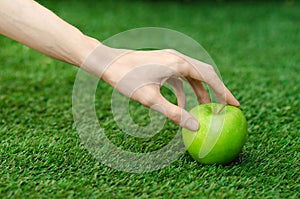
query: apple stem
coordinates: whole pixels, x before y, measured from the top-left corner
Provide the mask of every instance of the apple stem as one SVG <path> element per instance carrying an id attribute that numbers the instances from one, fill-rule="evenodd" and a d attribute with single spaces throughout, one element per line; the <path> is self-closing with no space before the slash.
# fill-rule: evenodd
<path id="1" fill-rule="evenodd" d="M 217 113 L 218 114 L 220 114 L 224 108 L 225 108 L 226 104 L 223 104 L 221 108 Z"/>

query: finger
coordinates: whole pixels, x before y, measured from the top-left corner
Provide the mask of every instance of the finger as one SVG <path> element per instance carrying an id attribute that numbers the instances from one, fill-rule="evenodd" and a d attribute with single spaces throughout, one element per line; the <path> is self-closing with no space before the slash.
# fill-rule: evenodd
<path id="1" fill-rule="evenodd" d="M 186 103 L 186 98 L 185 93 L 183 88 L 183 84 L 181 80 L 176 78 L 171 78 L 167 80 L 167 84 L 168 82 L 172 87 L 174 91 L 177 98 L 178 104 L 178 106 L 184 108 Z"/>
<path id="2" fill-rule="evenodd" d="M 161 113 L 167 117 L 175 123 L 183 127 L 192 131 L 197 131 L 199 127 L 199 123 L 198 122 L 192 115 L 182 108 L 171 103 L 167 100 L 160 94 L 156 99 L 156 103 L 150 107 L 153 109 Z"/>
<path id="3" fill-rule="evenodd" d="M 148 85 L 141 88 L 135 91 L 131 97 L 133 99 L 154 110 L 158 111 L 177 124 L 192 131 L 194 131 L 198 130 L 199 126 L 198 122 L 192 115 L 182 108 L 171 103 L 163 97 L 161 93 L 160 92 L 160 86 L 155 84 L 151 84 L 153 85 Z"/>
<path id="4" fill-rule="evenodd" d="M 225 104 L 230 104 L 235 106 L 239 106 L 240 104 L 224 84 L 217 74 L 212 66 L 209 66 L 205 65 L 207 74 L 206 75 L 202 75 L 200 71 L 197 67 L 194 66 L 193 74 L 192 74 L 196 80 L 201 81 L 202 78 L 212 89 L 216 95 L 220 103 Z M 199 62 L 199 64 L 202 64 L 202 62 Z"/>
<path id="5" fill-rule="evenodd" d="M 226 102 L 231 105 L 239 107 L 240 105 L 239 101 L 236 99 L 227 87 L 225 87 Z"/>
<path id="6" fill-rule="evenodd" d="M 239 106 L 240 105 L 238 101 L 236 99 L 228 89 L 219 78 L 218 81 L 215 77 L 214 81 L 216 81 L 213 83 L 211 82 L 207 84 L 212 88 L 216 95 L 220 103 L 225 104 L 230 104 L 235 106 Z"/>
<path id="7" fill-rule="evenodd" d="M 235 106 L 240 106 L 240 103 L 238 101 L 229 90 L 223 83 L 220 83 L 220 85 L 210 84 L 209 84 L 216 94 L 217 97 L 220 103 L 225 104 L 229 104 Z"/>
<path id="8" fill-rule="evenodd" d="M 239 106 L 240 104 L 232 94 L 226 87 L 223 83 L 222 81 L 216 73 L 214 69 L 211 65 L 205 63 L 177 52 L 175 51 L 169 51 L 172 53 L 184 59 L 191 67 L 188 67 L 188 70 L 185 70 L 188 72 L 188 76 L 201 82 L 202 81 L 206 82 L 213 90 L 215 93 L 220 103 L 225 104 L 230 104 L 235 106 Z M 203 89 L 198 87 L 195 87 L 195 83 L 194 85 L 193 83 L 194 87 L 192 86 L 197 96 L 198 96 L 199 92 L 203 91 Z M 204 97 L 207 98 L 207 96 Z"/>
<path id="9" fill-rule="evenodd" d="M 197 97 L 201 104 L 202 103 L 208 103 L 210 102 L 210 98 L 205 88 L 204 87 L 202 82 L 198 80 L 190 78 L 187 78 L 187 79 L 189 83 L 193 89 Z"/>

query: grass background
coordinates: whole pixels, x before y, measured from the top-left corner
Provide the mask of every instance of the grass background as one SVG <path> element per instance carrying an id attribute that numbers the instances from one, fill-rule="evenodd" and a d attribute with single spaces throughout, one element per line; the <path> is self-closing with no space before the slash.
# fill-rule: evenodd
<path id="1" fill-rule="evenodd" d="M 71 1 L 40 1 L 51 10 L 86 33 L 101 40 L 125 30 L 138 27 L 153 26 L 169 28 L 182 32 L 195 39 L 204 46 L 214 59 L 218 66 L 224 81 L 241 103 L 249 125 L 249 138 L 240 157 L 234 162 L 226 166 L 215 165 L 205 166 L 193 161 L 187 153 L 168 167 L 154 172 L 142 174 L 134 174 L 117 171 L 103 165 L 95 160 L 80 142 L 79 136 L 73 126 L 72 103 L 72 90 L 77 69 L 66 64 L 53 60 L 0 35 L 0 80 L 0 198 L 103 198 L 130 198 L 134 197 L 149 198 L 206 198 L 296 198 L 300 198 L 299 155 L 300 104 L 299 100 L 300 80 L 299 76 L 300 62 L 299 50 L 300 40 L 300 5 L 298 1 L 234 2 L 213 2 L 147 1 L 127 1 L 110 2 L 69 0 Z M 178 127 L 169 121 L 161 134 L 153 140 L 146 140 L 136 147 L 136 141 L 127 139 L 117 127 L 110 114 L 110 98 L 112 90 L 107 84 L 101 83 L 98 90 L 100 103 L 96 105 L 99 118 L 109 131 L 108 135 L 117 144 L 133 151 L 154 150 L 166 145 Z M 132 101 L 132 106 L 147 112 L 142 107 Z"/>

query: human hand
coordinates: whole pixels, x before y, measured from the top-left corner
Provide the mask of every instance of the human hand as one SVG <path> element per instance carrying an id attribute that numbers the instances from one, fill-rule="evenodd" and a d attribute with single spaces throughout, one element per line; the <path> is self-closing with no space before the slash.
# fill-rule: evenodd
<path id="1" fill-rule="evenodd" d="M 136 51 L 110 48 L 103 45 L 99 45 L 86 60 L 83 64 L 81 68 L 109 83 L 113 87 L 126 96 L 141 103 L 142 104 L 163 114 L 176 123 L 185 128 L 195 131 L 199 128 L 197 120 L 184 109 L 185 103 L 185 96 L 182 81 L 184 79 L 188 81 L 195 93 L 201 103 L 210 103 L 210 98 L 203 85 L 204 82 L 213 89 L 220 103 L 239 106 L 239 103 L 219 78 L 212 66 L 192 58 L 173 50 Z M 172 87 L 178 100 L 178 106 L 174 105 L 164 98 L 160 92 L 160 88 L 167 81 Z"/>

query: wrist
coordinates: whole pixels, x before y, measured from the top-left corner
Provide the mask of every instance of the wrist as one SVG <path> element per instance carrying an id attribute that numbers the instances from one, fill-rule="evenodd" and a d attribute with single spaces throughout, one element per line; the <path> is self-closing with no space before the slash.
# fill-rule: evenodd
<path id="1" fill-rule="evenodd" d="M 81 67 L 86 60 L 89 55 L 93 52 L 93 50 L 97 48 L 101 43 L 97 40 L 91 37 L 87 36 L 83 34 L 82 33 L 82 38 L 81 36 L 79 43 L 78 41 L 79 47 L 76 49 L 78 49 L 78 53 L 77 55 L 78 59 L 73 64 L 79 67 Z"/>
<path id="2" fill-rule="evenodd" d="M 99 42 L 93 49 L 89 51 L 85 58 L 80 66 L 80 68 L 95 76 L 101 79 L 105 71 L 109 65 L 113 63 L 116 59 L 120 57 L 129 51 L 130 50 L 122 49 L 118 49 L 109 47 Z"/>

